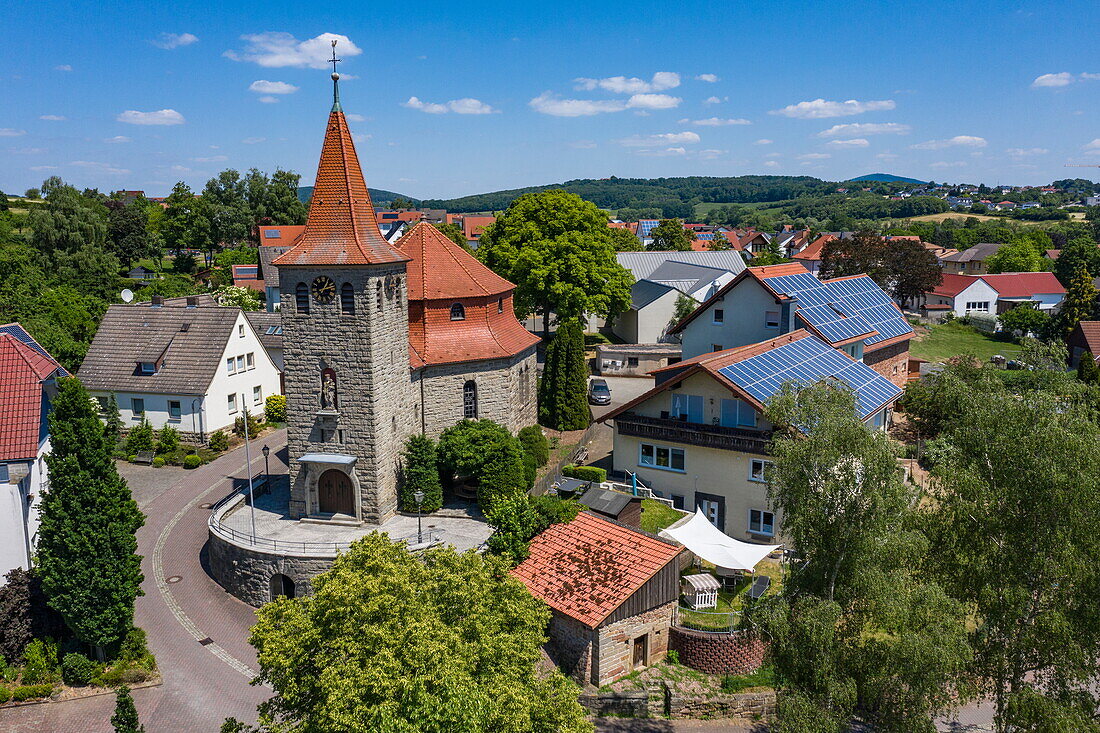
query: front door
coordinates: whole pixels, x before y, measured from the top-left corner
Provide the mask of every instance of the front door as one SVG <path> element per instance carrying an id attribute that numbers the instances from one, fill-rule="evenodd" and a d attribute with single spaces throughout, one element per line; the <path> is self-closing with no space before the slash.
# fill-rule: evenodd
<path id="1" fill-rule="evenodd" d="M 335 469 L 329 469 L 322 474 L 319 481 L 319 511 L 323 514 L 344 514 L 354 516 L 355 514 L 352 485 L 349 476 L 341 470 Z"/>
<path id="2" fill-rule="evenodd" d="M 632 665 L 633 669 L 638 669 L 646 665 L 648 635 L 644 635 L 633 640 L 633 661 Z"/>

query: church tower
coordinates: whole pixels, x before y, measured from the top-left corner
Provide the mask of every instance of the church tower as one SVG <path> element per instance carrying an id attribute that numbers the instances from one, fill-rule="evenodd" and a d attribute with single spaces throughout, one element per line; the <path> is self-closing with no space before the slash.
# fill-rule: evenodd
<path id="1" fill-rule="evenodd" d="M 406 269 L 408 258 L 382 238 L 339 97 L 338 74 L 333 70 L 334 102 L 329 116 L 306 226 L 294 247 L 273 262 L 279 271 L 285 364 L 284 368 L 291 489 L 290 514 L 295 518 L 311 516 L 377 524 L 393 515 L 397 506 L 397 470 L 403 444 L 412 429 Z"/>

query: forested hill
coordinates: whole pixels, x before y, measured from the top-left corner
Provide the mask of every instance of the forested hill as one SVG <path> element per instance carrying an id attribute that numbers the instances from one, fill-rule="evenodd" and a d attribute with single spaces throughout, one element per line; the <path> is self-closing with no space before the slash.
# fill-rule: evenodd
<path id="1" fill-rule="evenodd" d="M 697 177 L 638 179 L 633 178 L 579 179 L 562 183 L 491 192 L 445 200 L 424 200 L 421 205 L 431 208 L 441 208 L 454 212 L 492 211 L 503 210 L 516 198 L 522 194 L 560 188 L 593 202 L 602 208 L 610 210 L 629 209 L 655 216 L 692 218 L 694 204 L 706 202 L 721 203 L 751 203 L 786 200 L 804 196 L 815 196 L 835 191 L 836 185 L 808 176 Z"/>
<path id="2" fill-rule="evenodd" d="M 369 193 L 373 204 L 377 205 L 382 204 L 387 204 L 392 201 L 399 198 L 410 198 L 397 193 L 380 189 L 369 188 Z M 300 186 L 297 190 L 298 198 L 304 203 L 308 204 L 313 192 L 313 186 Z"/>

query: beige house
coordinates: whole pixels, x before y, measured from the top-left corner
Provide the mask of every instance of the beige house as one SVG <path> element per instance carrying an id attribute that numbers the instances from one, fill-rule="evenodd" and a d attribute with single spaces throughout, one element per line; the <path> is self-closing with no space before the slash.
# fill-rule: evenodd
<path id="1" fill-rule="evenodd" d="M 885 429 L 892 406 L 902 390 L 866 365 L 801 328 L 764 342 L 699 356 L 655 371 L 655 388 L 599 419 L 615 421 L 613 462 L 616 472 L 637 476 L 638 481 L 684 509 L 701 508 L 713 524 L 729 536 L 747 541 L 771 542 L 780 535 L 782 518 L 768 500 L 766 476 L 772 427 L 762 414 L 766 402 L 786 382 L 812 383 L 827 379 L 847 384 L 855 393 L 860 418 L 874 429 Z"/>

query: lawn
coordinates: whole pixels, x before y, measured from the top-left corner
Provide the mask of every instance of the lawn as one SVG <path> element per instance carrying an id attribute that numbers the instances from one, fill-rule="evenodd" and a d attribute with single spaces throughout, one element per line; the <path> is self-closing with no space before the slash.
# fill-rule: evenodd
<path id="1" fill-rule="evenodd" d="M 999 354 L 1009 359 L 1015 358 L 1019 354 L 1020 346 L 997 338 L 957 322 L 933 325 L 929 328 L 916 327 L 917 334 L 910 344 L 910 352 L 912 356 L 934 362 L 941 362 L 951 357 L 970 354 L 986 362 L 992 355 Z"/>
<path id="2" fill-rule="evenodd" d="M 662 502 L 651 499 L 643 499 L 641 525 L 644 531 L 656 533 L 684 517 L 685 513 L 675 509 Z"/>

